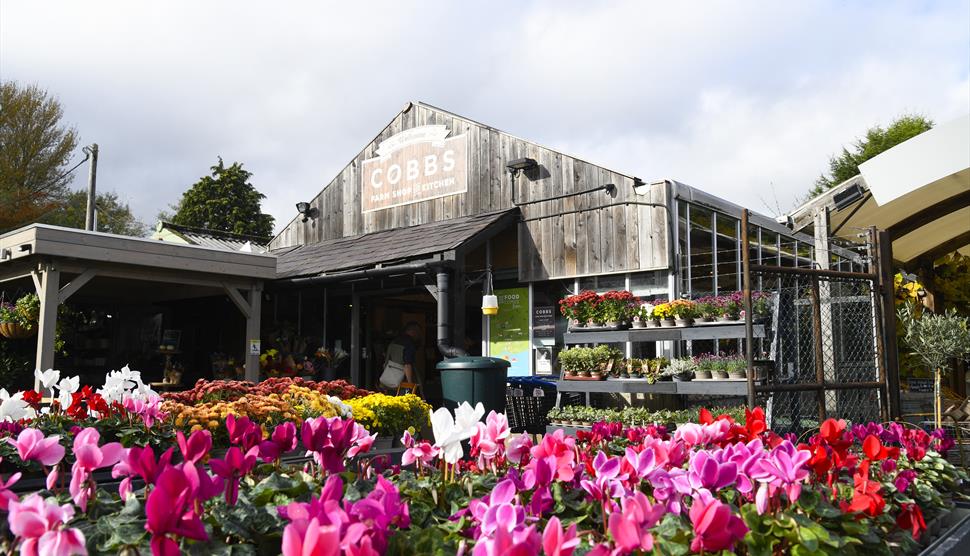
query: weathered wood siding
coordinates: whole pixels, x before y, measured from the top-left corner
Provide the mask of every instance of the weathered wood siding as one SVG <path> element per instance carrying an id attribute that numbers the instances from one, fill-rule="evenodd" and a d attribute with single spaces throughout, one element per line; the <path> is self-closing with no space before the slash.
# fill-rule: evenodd
<path id="1" fill-rule="evenodd" d="M 486 126 L 422 104 L 410 104 L 311 201 L 321 216 L 304 223 L 297 217 L 271 242 L 270 248 L 275 249 L 512 208 L 510 175 L 506 169 L 508 161 L 526 157 L 536 159 L 540 166 L 536 180 L 520 174 L 516 181 L 518 202 L 531 201 L 612 183 L 618 188 L 612 199 L 604 191 L 522 207 L 523 219 L 546 217 L 519 225 L 519 274 L 522 281 L 531 281 L 628 271 L 660 269 L 668 266 L 668 224 L 665 209 L 618 203 L 641 202 L 666 203 L 666 187 L 662 185 L 647 186 L 648 194 L 635 194 L 632 178 L 523 140 Z M 404 130 L 431 124 L 444 124 L 451 130 L 451 135 L 466 134 L 468 142 L 468 193 L 429 200 L 365 214 L 361 213 L 361 162 L 376 156 L 375 151 L 381 142 Z M 584 212 L 562 215 L 556 214 L 578 209 Z"/>

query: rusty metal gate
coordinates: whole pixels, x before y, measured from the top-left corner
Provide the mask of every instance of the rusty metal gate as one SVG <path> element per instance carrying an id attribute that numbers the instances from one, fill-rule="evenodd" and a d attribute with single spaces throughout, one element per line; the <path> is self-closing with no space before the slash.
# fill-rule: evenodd
<path id="1" fill-rule="evenodd" d="M 867 273 L 751 264 L 746 210 L 742 220 L 743 284 L 747 333 L 745 345 L 748 362 L 748 404 L 765 406 L 771 427 L 777 431 L 799 434 L 818 427 L 825 418 L 834 417 L 856 423 L 887 420 L 893 413 L 890 392 L 895 358 L 887 358 L 887 329 L 895 336 L 895 316 L 891 311 L 892 282 L 880 264 L 879 233 L 870 229 Z M 756 316 L 752 308 L 755 301 L 769 308 L 767 316 Z"/>

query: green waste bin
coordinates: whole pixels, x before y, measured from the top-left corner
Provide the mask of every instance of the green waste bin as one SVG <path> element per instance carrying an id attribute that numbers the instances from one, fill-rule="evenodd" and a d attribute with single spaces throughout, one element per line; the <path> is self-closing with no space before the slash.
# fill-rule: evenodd
<path id="1" fill-rule="evenodd" d="M 505 410 L 507 377 L 510 362 L 499 358 L 476 356 L 468 356 L 447 359 L 436 365 L 441 375 L 443 405 L 452 411 L 465 400 L 473 406 L 480 402 L 484 405 L 486 415 L 492 410 L 502 414 Z"/>

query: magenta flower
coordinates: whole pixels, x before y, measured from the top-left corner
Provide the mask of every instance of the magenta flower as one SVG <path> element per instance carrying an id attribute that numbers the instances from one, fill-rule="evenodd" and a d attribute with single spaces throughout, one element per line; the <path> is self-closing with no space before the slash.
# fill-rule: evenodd
<path id="1" fill-rule="evenodd" d="M 529 434 L 520 434 L 511 438 L 507 443 L 507 448 L 506 456 L 508 461 L 515 464 L 521 464 L 524 458 L 529 455 L 530 451 L 533 447 L 533 443 Z"/>
<path id="2" fill-rule="evenodd" d="M 261 427 L 257 424 L 253 423 L 248 417 L 242 417 L 237 419 L 235 415 L 230 413 L 226 418 L 225 422 L 229 437 L 230 444 L 237 445 L 241 447 L 243 451 L 248 451 L 254 446 L 258 445 L 262 439 Z"/>
<path id="3" fill-rule="evenodd" d="M 227 482 L 225 497 L 227 504 L 234 506 L 238 498 L 239 481 L 252 470 L 256 463 L 258 448 L 254 447 L 244 454 L 239 447 L 234 446 L 228 449 L 224 459 L 210 459 L 209 465 L 213 472 Z"/>
<path id="4" fill-rule="evenodd" d="M 147 428 L 151 428 L 156 422 L 164 420 L 167 416 L 161 409 L 162 400 L 159 396 L 155 395 L 147 399 L 135 398 L 126 396 L 123 402 L 123 406 L 130 414 L 134 414 L 141 418 L 143 423 Z"/>
<path id="5" fill-rule="evenodd" d="M 401 440 L 405 450 L 402 455 L 401 466 L 408 466 L 417 463 L 418 466 L 427 466 L 440 454 L 440 449 L 424 439 L 417 443 L 406 430 Z"/>
<path id="6" fill-rule="evenodd" d="M 510 435 L 509 423 L 505 415 L 501 413 L 497 413 L 493 410 L 489 412 L 485 423 L 477 422 L 477 429 L 470 439 L 471 455 L 477 455 L 479 467 L 484 468 L 488 466 L 497 458 L 503 455 L 505 450 L 505 441 Z"/>
<path id="7" fill-rule="evenodd" d="M 182 454 L 184 461 L 193 465 L 205 458 L 208 454 L 212 447 L 212 440 L 211 433 L 206 430 L 196 430 L 186 439 L 182 431 L 177 431 L 177 443 Z"/>
<path id="8" fill-rule="evenodd" d="M 729 506 L 707 495 L 701 495 L 695 499 L 689 511 L 689 516 L 692 523 L 695 535 L 690 547 L 692 551 L 697 552 L 703 551 L 716 552 L 732 549 L 736 542 L 744 537 L 748 529 L 742 519 L 734 514 Z"/>
<path id="9" fill-rule="evenodd" d="M 345 420 L 339 417 L 319 417 L 304 421 L 301 431 L 301 439 L 308 452 L 313 454 L 315 461 L 326 471 L 332 473 L 339 473 L 345 470 L 344 458 L 368 451 L 377 435 L 368 435 L 367 430 L 351 419 Z"/>
<path id="10" fill-rule="evenodd" d="M 9 489 L 21 478 L 21 473 L 17 472 L 12 475 L 5 481 L 0 476 L 0 510 L 7 511 L 10 503 L 15 501 L 19 501 L 19 497 Z M 0 458 L 0 462 L 2 462 L 2 458 Z"/>
<path id="11" fill-rule="evenodd" d="M 197 479 L 185 472 L 196 469 L 189 464 L 181 467 L 168 467 L 159 475 L 154 488 L 147 498 L 145 508 L 147 520 L 145 528 L 152 534 L 151 545 L 153 556 L 168 556 L 181 554 L 178 541 L 182 537 L 197 540 L 208 540 L 208 535 L 196 509 Z"/>
<path id="12" fill-rule="evenodd" d="M 296 428 L 293 422 L 288 421 L 275 427 L 274 431 L 269 439 L 264 441 L 259 444 L 259 449 L 260 457 L 264 462 L 268 462 L 278 460 L 284 454 L 295 449 L 297 444 Z"/>
<path id="13" fill-rule="evenodd" d="M 174 448 L 169 448 L 156 461 L 153 449 L 149 446 L 144 448 L 134 447 L 126 450 L 120 460 L 112 469 L 112 478 L 124 477 L 119 486 L 119 494 L 123 500 L 132 494 L 131 482 L 134 477 L 139 477 L 148 485 L 153 485 L 161 472 L 169 465 L 174 453 Z"/>
<path id="14" fill-rule="evenodd" d="M 898 492 L 902 493 L 906 491 L 911 483 L 916 479 L 917 475 L 914 470 L 903 470 L 897 474 L 896 478 L 894 481 L 894 485 Z"/>
<path id="15" fill-rule="evenodd" d="M 629 475 L 631 483 L 637 483 L 644 479 L 657 468 L 655 451 L 649 447 L 643 447 L 639 452 L 628 446 L 625 450 L 622 469 Z"/>
<path id="16" fill-rule="evenodd" d="M 479 540 L 474 547 L 473 556 L 513 556 L 538 554 L 542 546 L 542 539 L 533 526 L 512 531 L 502 528 L 496 530 L 494 537 Z"/>
<path id="17" fill-rule="evenodd" d="M 351 458 L 361 454 L 369 452 L 373 444 L 377 437 L 377 434 L 370 434 L 365 427 L 351 420 L 350 425 L 353 429 L 353 434 L 350 447 L 347 452 L 347 457 Z"/>
<path id="18" fill-rule="evenodd" d="M 621 503 L 621 511 L 610 513 L 608 525 L 609 531 L 615 542 L 616 546 L 626 553 L 638 550 L 651 551 L 653 547 L 653 536 L 648 530 L 654 526 L 665 513 L 665 509 L 662 504 L 652 505 L 644 493 L 637 491 L 634 495 L 623 499 Z"/>
<path id="19" fill-rule="evenodd" d="M 542 546 L 546 556 L 571 556 L 576 547 L 580 541 L 576 533 L 577 526 L 574 522 L 568 529 L 564 531 L 558 517 L 553 516 L 548 522 L 542 537 Z"/>
<path id="20" fill-rule="evenodd" d="M 762 481 L 770 483 L 774 488 L 783 488 L 791 502 L 797 501 L 800 495 L 802 483 L 806 481 L 811 473 L 807 464 L 813 455 L 810 451 L 797 449 L 790 441 L 785 440 L 770 452 L 768 456 L 760 460 L 759 466 L 761 473 L 757 478 Z"/>
<path id="21" fill-rule="evenodd" d="M 551 457 L 552 468 L 554 473 L 554 478 L 564 482 L 571 482 L 576 474 L 574 469 L 576 454 L 575 439 L 567 436 L 562 429 L 558 429 L 552 434 L 547 434 L 542 437 L 542 441 L 531 449 L 532 458 L 542 458 Z"/>
<path id="22" fill-rule="evenodd" d="M 734 462 L 720 463 L 708 451 L 700 450 L 693 455 L 690 462 L 688 477 L 692 488 L 698 490 L 703 488 L 715 491 L 734 484 L 737 479 L 737 466 Z"/>
<path id="23" fill-rule="evenodd" d="M 27 428 L 21 431 L 16 440 L 7 437 L 7 442 L 15 447 L 21 460 L 25 462 L 36 461 L 47 468 L 60 462 L 65 453 L 65 448 L 59 443 L 60 435 L 54 435 L 45 438 L 44 434 L 39 429 Z"/>
<path id="24" fill-rule="evenodd" d="M 628 479 L 627 473 L 621 473 L 621 460 L 617 457 L 609 457 L 600 450 L 595 457 L 592 464 L 594 471 L 594 482 L 583 478 L 580 482 L 581 487 L 588 492 L 593 499 L 601 502 L 618 497 L 626 492 L 622 483 Z"/>
<path id="25" fill-rule="evenodd" d="M 20 542 L 20 554 L 29 556 L 46 555 L 66 556 L 87 554 L 84 535 L 79 529 L 63 527 L 74 517 L 74 508 L 69 504 L 59 506 L 55 503 L 46 501 L 38 494 L 34 493 L 25 498 L 23 502 L 11 501 L 9 505 L 8 523 L 11 531 Z"/>
<path id="26" fill-rule="evenodd" d="M 85 428 L 74 438 L 74 453 L 76 460 L 72 468 L 72 475 L 69 490 L 74 501 L 82 511 L 86 511 L 88 499 L 94 494 L 96 486 L 90 475 L 99 468 L 113 466 L 120 460 L 124 449 L 120 443 L 108 443 L 102 446 L 98 445 L 100 438 L 99 432 L 93 428 Z"/>
<path id="27" fill-rule="evenodd" d="M 340 527 L 336 525 L 321 525 L 320 520 L 315 517 L 303 527 L 293 523 L 287 525 L 284 529 L 281 550 L 283 556 L 339 556 L 341 547 L 340 538 Z"/>

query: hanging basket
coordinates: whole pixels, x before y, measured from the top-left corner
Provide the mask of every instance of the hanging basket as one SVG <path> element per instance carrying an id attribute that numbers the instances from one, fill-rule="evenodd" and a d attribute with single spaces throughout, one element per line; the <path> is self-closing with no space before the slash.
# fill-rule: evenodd
<path id="1" fill-rule="evenodd" d="M 24 339 L 32 337 L 36 334 L 36 327 L 27 327 L 17 323 L 0 323 L 0 335 L 1 335 L 9 339 Z"/>

